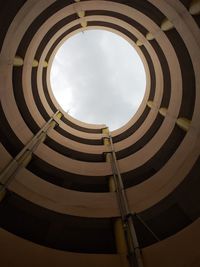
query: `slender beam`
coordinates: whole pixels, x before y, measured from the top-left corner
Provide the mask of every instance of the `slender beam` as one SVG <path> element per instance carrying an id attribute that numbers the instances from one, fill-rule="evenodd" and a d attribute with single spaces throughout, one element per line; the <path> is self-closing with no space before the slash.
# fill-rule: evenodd
<path id="1" fill-rule="evenodd" d="M 117 252 L 119 254 L 120 258 L 121 266 L 124 267 L 130 267 L 128 259 L 128 250 L 127 246 L 125 232 L 124 234 L 123 222 L 121 218 L 115 218 L 114 221 L 113 226 L 114 228 L 115 240 Z M 108 179 L 109 191 L 112 192 L 116 192 L 116 185 L 115 180 L 113 176 L 110 176 Z M 109 150 L 110 146 L 110 139 L 107 137 L 106 136 L 103 140 L 104 145 L 106 148 L 106 150 Z M 112 157 L 111 153 L 106 153 L 106 162 L 109 162 L 111 165 Z M 106 134 L 110 134 L 109 133 L 108 129 L 104 129 L 103 128 L 102 133 Z"/>
<path id="2" fill-rule="evenodd" d="M 109 139 L 109 141 L 105 139 L 104 143 L 107 147 L 108 146 L 110 145 L 111 151 L 106 153 L 106 161 L 111 163 L 112 170 L 113 176 L 112 175 L 115 185 L 115 189 L 121 216 L 121 220 L 122 222 L 124 235 L 126 236 L 126 241 L 128 249 L 129 255 L 129 262 L 132 267 L 141 267 L 145 266 L 143 264 L 141 252 L 138 241 L 132 218 L 132 215 L 129 210 L 127 198 L 125 192 L 124 187 L 117 160 L 111 135 L 110 135 L 108 127 L 103 133 L 108 134 L 108 135 L 107 139 Z"/>
<path id="3" fill-rule="evenodd" d="M 49 120 L 29 142 L 25 146 L 17 155 L 6 167 L 1 173 L 0 176 L 0 202 L 4 197 L 6 192 L 6 188 L 7 188 L 9 184 L 14 178 L 19 171 L 20 170 L 28 165 L 32 158 L 33 153 L 40 144 L 43 143 L 46 138 L 48 132 L 52 129 L 58 124 L 55 120 L 56 118 L 60 119 L 62 117 L 62 113 L 58 111 L 49 119 Z"/>
<path id="4" fill-rule="evenodd" d="M 155 239 L 155 240 L 160 241 L 160 239 L 152 230 L 137 213 L 132 214 L 135 215 L 138 219 L 145 227 L 152 235 Z"/>
<path id="5" fill-rule="evenodd" d="M 120 257 L 121 265 L 123 267 L 130 267 L 129 261 L 128 258 L 128 249 L 126 241 L 126 237 L 125 235 L 123 222 L 121 218 L 115 218 L 114 225 L 114 229 L 116 245 L 117 251 Z"/>
<path id="6" fill-rule="evenodd" d="M 143 267 L 143 262 L 141 252 L 138 241 L 135 229 L 132 218 L 132 215 L 129 209 L 128 204 L 127 198 L 125 192 L 123 183 L 116 156 L 112 139 L 111 135 L 109 133 L 109 135 L 111 146 L 113 160 L 113 164 L 115 169 L 115 173 L 118 181 L 119 194 L 120 196 L 123 213 L 122 216 L 123 220 L 126 222 L 130 239 L 130 243 L 129 245 L 131 254 L 132 254 L 130 258 L 132 266 Z"/>

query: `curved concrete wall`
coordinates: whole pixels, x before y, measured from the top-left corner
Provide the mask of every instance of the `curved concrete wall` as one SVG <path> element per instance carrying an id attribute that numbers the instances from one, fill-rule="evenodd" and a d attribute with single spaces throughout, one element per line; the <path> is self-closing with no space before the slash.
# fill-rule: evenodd
<path id="1" fill-rule="evenodd" d="M 171 262 L 166 260 L 172 254 L 171 247 L 180 246 L 180 253 L 176 254 L 177 266 L 184 266 L 180 259 L 185 247 L 181 247 L 181 240 L 192 238 L 200 211 L 197 204 L 200 199 L 198 193 L 199 183 L 198 179 L 200 142 L 200 117 L 199 73 L 200 67 L 199 44 L 199 1 L 155 1 L 94 1 L 44 1 L 20 0 L 15 2 L 11 1 L 1 4 L 2 30 L 0 37 L 1 50 L 0 59 L 0 89 L 1 105 L 0 114 L 1 128 L 0 167 L 2 171 L 58 109 L 65 115 L 56 121 L 60 124 L 50 131 L 44 143 L 39 145 L 26 169 L 22 168 L 7 187 L 8 193 L 0 205 L 0 209 L 4 215 L 0 225 L 8 231 L 32 241 L 36 250 L 40 250 L 38 244 L 52 247 L 48 238 L 53 239 L 59 249 L 59 236 L 49 237 L 39 240 L 30 234 L 32 226 L 24 232 L 16 222 L 8 223 L 14 213 L 21 214 L 28 223 L 32 215 L 44 231 L 45 222 L 48 221 L 49 232 L 54 226 L 52 219 L 59 217 L 65 226 L 70 228 L 74 219 L 77 223 L 77 229 L 81 228 L 82 221 L 88 236 L 94 219 L 101 236 L 94 234 L 95 252 L 99 253 L 98 240 L 109 243 L 106 253 L 116 253 L 112 235 L 108 234 L 113 218 L 120 216 L 115 193 L 109 193 L 108 178 L 113 173 L 109 163 L 105 161 L 105 154 L 108 150 L 103 143 L 103 138 L 107 136 L 103 131 L 106 125 L 94 125 L 84 123 L 73 118 L 64 112 L 56 101 L 52 93 L 50 83 L 50 68 L 57 49 L 71 36 L 82 30 L 81 22 L 87 20 L 87 26 L 84 30 L 96 28 L 110 30 L 124 38 L 136 49 L 144 64 L 147 80 L 146 92 L 142 103 L 137 112 L 127 124 L 111 133 L 131 212 L 136 213 L 153 229 L 162 241 L 157 242 L 146 235 L 134 217 L 140 244 L 144 252 L 145 266 L 172 266 Z M 117 267 L 118 255 L 99 255 L 93 259 L 93 255 L 82 256 L 87 266 L 92 266 L 94 261 L 107 267 L 106 263 Z M 82 244 L 78 237 L 74 237 L 75 244 L 71 251 L 81 252 Z M 14 236 L 2 230 L 2 235 L 7 245 Z M 188 11 L 194 3 L 197 10 L 195 15 Z M 14 66 L 17 57 L 21 57 L 23 64 Z M 186 260 L 188 267 L 193 254 L 189 252 Z M 84 18 L 78 18 L 77 12 L 85 10 Z M 25 245 L 22 241 L 16 237 L 20 247 Z M 38 60 L 38 66 L 33 67 L 33 60 Z M 75 258 L 66 252 L 63 259 L 70 257 Z M 88 242 L 88 253 L 93 252 Z M 199 259 L 190 264 L 197 266 Z M 193 247 L 200 247 L 197 241 Z M 74 262 L 74 266 L 79 266 L 79 262 Z M 162 257 L 155 257 L 159 252 Z M 56 252 L 53 260 L 57 258 Z"/>

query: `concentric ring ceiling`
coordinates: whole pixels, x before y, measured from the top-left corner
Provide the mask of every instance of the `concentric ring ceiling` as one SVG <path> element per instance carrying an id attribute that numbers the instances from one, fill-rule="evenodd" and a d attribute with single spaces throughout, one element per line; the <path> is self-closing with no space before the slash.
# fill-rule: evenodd
<path id="1" fill-rule="evenodd" d="M 145 67 L 147 82 L 146 92 L 139 110 L 127 124 L 112 133 L 116 153 L 131 211 L 138 214 L 156 233 L 161 242 L 150 237 L 135 219 L 140 245 L 143 249 L 150 266 L 157 266 L 149 254 L 153 246 L 158 248 L 167 242 L 173 245 L 178 235 L 196 224 L 200 213 L 199 206 L 195 204 L 200 200 L 197 188 L 199 188 L 198 173 L 199 168 L 200 94 L 199 14 L 197 1 L 171 0 L 158 1 L 154 0 L 114 1 L 69 1 L 65 0 L 27 1 L 21 0 L 15 1 L 7 0 L 2 6 L 1 12 L 4 20 L 0 37 L 1 56 L 0 61 L 1 74 L 0 79 L 1 105 L 0 115 L 1 127 L 1 170 L 5 167 L 21 150 L 59 108 L 50 88 L 50 67 L 55 54 L 64 41 L 84 28 L 107 29 L 120 35 L 134 46 L 141 58 Z M 90 125 L 76 120 L 61 110 L 63 116 L 57 127 L 49 132 L 45 142 L 38 147 L 30 164 L 19 172 L 8 188 L 7 202 L 2 202 L 0 209 L 3 215 L 0 226 L 8 231 L 36 243 L 49 247 L 79 253 L 105 253 L 108 258 L 102 255 L 102 263 L 109 261 L 111 266 L 120 266 L 117 259 L 112 230 L 112 218 L 120 216 L 115 195 L 108 190 L 108 178 L 112 173 L 110 164 L 105 161 L 105 149 L 102 130 L 106 125 Z M 57 235 L 53 235 L 44 229 L 57 228 Z M 74 224 L 77 228 L 77 234 L 72 231 Z M 66 246 L 65 239 L 69 238 L 70 242 Z M 18 216 L 24 220 L 20 225 Z M 165 266 L 161 258 L 159 264 Z M 64 231 L 58 229 L 69 229 Z"/>

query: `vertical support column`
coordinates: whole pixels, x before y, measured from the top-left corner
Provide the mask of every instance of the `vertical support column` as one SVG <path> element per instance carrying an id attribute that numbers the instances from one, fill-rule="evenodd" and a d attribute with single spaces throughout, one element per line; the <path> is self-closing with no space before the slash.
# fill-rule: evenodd
<path id="1" fill-rule="evenodd" d="M 40 130 L 28 143 L 20 152 L 8 165 L 1 173 L 0 176 L 0 201 L 2 201 L 6 193 L 6 189 L 11 181 L 13 180 L 16 175 L 19 171 L 21 169 L 27 166 L 31 160 L 32 158 L 33 153 L 40 144 L 43 143 L 46 138 L 48 132 L 56 126 L 57 122 L 56 123 L 56 118 L 59 119 L 62 117 L 62 113 L 58 111 L 50 118 L 50 119 Z"/>
<path id="2" fill-rule="evenodd" d="M 120 256 L 121 264 L 122 267 L 130 267 L 128 257 L 128 250 L 126 242 L 126 239 L 123 227 L 123 223 L 121 218 L 117 218 L 114 223 L 114 230 L 116 243 L 117 251 Z"/>
<path id="3" fill-rule="evenodd" d="M 138 241 L 135 229 L 132 218 L 132 215 L 129 210 L 128 203 L 122 179 L 118 165 L 118 164 L 111 135 L 109 134 L 109 130 L 108 128 L 102 132 L 108 134 L 109 141 L 106 141 L 106 145 L 110 145 L 111 152 L 107 148 L 106 160 L 111 163 L 113 174 L 113 178 L 115 185 L 116 193 L 120 210 L 122 223 L 126 240 L 126 242 L 129 254 L 129 262 L 132 267 L 141 267 L 145 266 L 143 264 L 141 252 Z"/>
<path id="4" fill-rule="evenodd" d="M 129 262 L 127 257 L 128 255 L 128 251 L 125 234 L 124 232 L 122 219 L 120 218 L 116 218 L 113 225 L 117 252 L 119 254 L 122 267 L 130 267 Z M 110 176 L 108 180 L 109 187 L 109 191 L 112 192 L 116 192 L 116 187 L 115 183 L 114 178 L 113 176 Z M 106 150 L 111 147 L 110 141 L 108 137 L 105 137 L 103 140 Z M 106 153 L 106 162 L 112 163 L 112 154 L 110 153 Z M 109 132 L 108 128 L 106 128 L 102 130 L 102 133 L 107 134 L 109 134 Z"/>

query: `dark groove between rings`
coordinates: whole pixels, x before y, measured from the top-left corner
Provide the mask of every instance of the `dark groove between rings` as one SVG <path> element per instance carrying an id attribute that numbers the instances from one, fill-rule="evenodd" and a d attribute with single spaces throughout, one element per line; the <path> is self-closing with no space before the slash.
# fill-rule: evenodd
<path id="1" fill-rule="evenodd" d="M 36 125 L 35 128 L 36 130 Z M 37 130 L 38 130 L 38 129 L 37 128 Z"/>
<path id="2" fill-rule="evenodd" d="M 39 206 L 28 201 L 19 196 L 14 193 L 8 193 L 4 201 L 0 203 L 0 210 L 2 215 L 0 221 L 0 226 L 6 230 L 31 241 L 45 246 L 61 250 L 86 253 L 116 253 L 116 249 L 114 239 L 113 226 L 113 218 L 93 218 L 81 217 L 58 213 Z M 160 239 L 163 240 L 177 233 L 199 218 L 200 210 L 200 206 L 193 203 L 200 200 L 200 196 L 198 190 L 200 183 L 198 176 L 198 171 L 200 164 L 200 158 L 199 158 L 183 182 L 169 195 L 153 206 L 136 215 L 132 216 L 138 238 L 139 244 L 141 248 L 151 245 L 157 241 L 144 226 L 138 218 L 141 218 Z M 190 192 L 193 192 L 192 197 L 190 196 Z M 88 238 L 86 242 L 84 235 Z"/>

